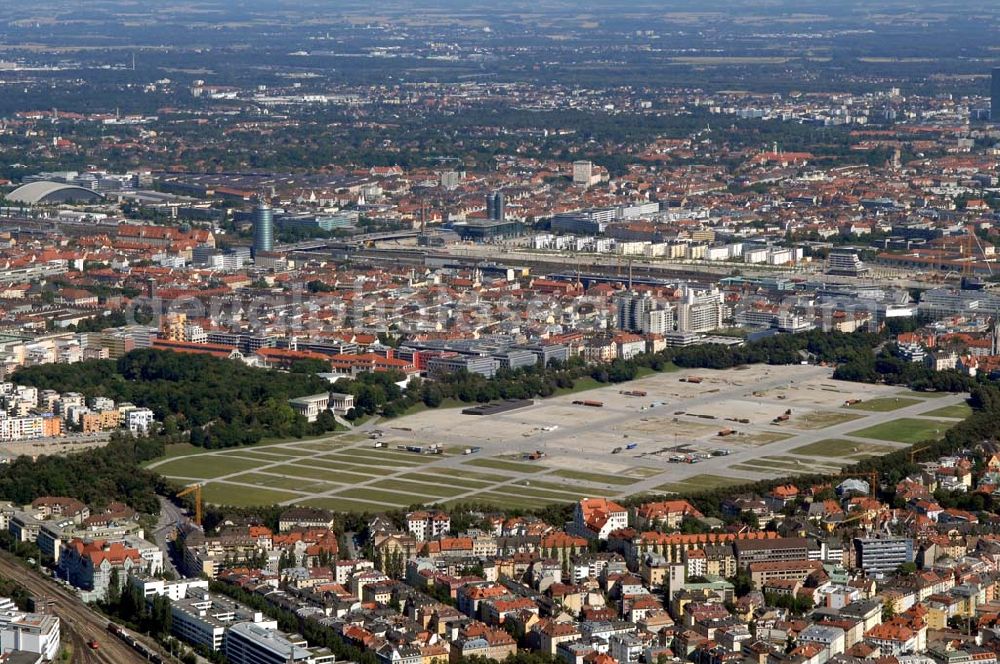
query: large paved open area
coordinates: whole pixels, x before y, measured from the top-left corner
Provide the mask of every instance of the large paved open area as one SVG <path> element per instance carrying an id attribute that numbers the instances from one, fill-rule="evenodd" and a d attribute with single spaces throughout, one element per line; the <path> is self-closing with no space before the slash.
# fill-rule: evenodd
<path id="1" fill-rule="evenodd" d="M 690 491 L 804 472 L 836 474 L 842 466 L 940 435 L 968 414 L 963 395 L 912 393 L 899 388 L 834 381 L 826 367 L 758 365 L 727 371 L 702 370 L 657 374 L 632 382 L 539 401 L 525 408 L 487 416 L 464 415 L 460 409 L 430 410 L 395 420 L 370 423 L 352 432 L 318 439 L 208 452 L 191 448 L 173 448 L 171 458 L 155 461 L 150 467 L 180 482 L 204 482 L 206 501 L 227 504 L 303 503 L 336 509 L 373 511 L 419 503 L 443 503 L 475 500 L 522 508 L 572 500 L 585 495 L 625 496 L 634 494 Z M 443 454 L 428 455 L 405 451 L 400 446 L 427 446 L 440 443 Z M 383 432 L 379 449 L 369 437 L 374 429 Z M 581 400 L 600 402 L 600 406 L 572 403 Z"/>

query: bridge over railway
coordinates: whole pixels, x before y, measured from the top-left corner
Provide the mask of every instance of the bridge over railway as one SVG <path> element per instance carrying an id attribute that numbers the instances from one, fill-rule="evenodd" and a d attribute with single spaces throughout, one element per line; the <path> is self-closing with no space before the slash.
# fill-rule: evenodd
<path id="1" fill-rule="evenodd" d="M 376 242 L 382 241 L 414 238 L 420 235 L 421 231 L 409 229 L 394 231 L 387 231 L 363 234 L 342 238 L 305 240 L 300 242 L 275 245 L 274 252 L 284 253 L 300 251 L 314 251 L 329 248 L 360 247 Z"/>

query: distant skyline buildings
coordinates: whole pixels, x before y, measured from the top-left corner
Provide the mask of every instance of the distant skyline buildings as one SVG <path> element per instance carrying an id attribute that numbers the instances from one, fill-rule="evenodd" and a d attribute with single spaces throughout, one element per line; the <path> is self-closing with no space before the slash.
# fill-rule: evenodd
<path id="1" fill-rule="evenodd" d="M 990 96 L 991 100 L 990 117 L 992 121 L 996 122 L 1000 121 L 1000 67 L 995 67 L 992 69 L 991 82 L 991 92 Z"/>

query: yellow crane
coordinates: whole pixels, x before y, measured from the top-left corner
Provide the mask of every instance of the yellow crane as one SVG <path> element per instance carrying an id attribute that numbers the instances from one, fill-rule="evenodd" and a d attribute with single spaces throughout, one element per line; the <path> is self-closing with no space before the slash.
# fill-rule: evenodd
<path id="1" fill-rule="evenodd" d="M 855 514 L 851 515 L 844 519 L 838 522 L 827 522 L 824 524 L 825 528 L 828 532 L 832 532 L 836 529 L 854 521 L 872 517 L 875 514 L 870 510 L 862 510 Z"/>
<path id="2" fill-rule="evenodd" d="M 860 477 L 866 478 L 869 484 L 869 495 L 876 499 L 879 485 L 879 480 L 877 471 L 866 471 L 852 473 L 842 473 L 837 475 L 831 476 L 831 480 L 847 479 L 852 478 L 856 479 Z M 849 516 L 840 522 L 828 523 L 825 524 L 826 529 L 831 532 L 841 525 L 874 515 L 872 511 L 867 509 Z"/>
<path id="3" fill-rule="evenodd" d="M 925 447 L 915 448 L 910 450 L 909 454 L 910 460 L 910 464 L 915 463 L 915 457 L 918 453 L 931 448 L 928 446 L 923 446 Z"/>
<path id="4" fill-rule="evenodd" d="M 193 494 L 195 506 L 195 514 L 194 521 L 196 525 L 201 526 L 202 524 L 202 486 L 200 483 L 189 486 L 176 494 L 177 499 Z"/>

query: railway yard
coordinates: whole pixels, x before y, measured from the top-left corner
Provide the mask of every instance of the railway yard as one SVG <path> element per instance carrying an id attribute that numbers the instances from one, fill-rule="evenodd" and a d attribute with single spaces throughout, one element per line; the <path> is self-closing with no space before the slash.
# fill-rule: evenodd
<path id="1" fill-rule="evenodd" d="M 149 662 L 149 658 L 110 633 L 107 628 L 109 620 L 85 605 L 73 591 L 31 570 L 11 554 L 0 551 L 0 575 L 12 580 L 19 584 L 38 600 L 44 600 L 48 611 L 60 618 L 60 627 L 64 649 L 72 654 L 70 660 L 73 664 L 123 664 Z M 167 656 L 146 639 L 137 639 L 143 646 L 161 657 L 161 661 L 176 661 Z M 92 642 L 97 648 L 91 647 Z"/>

